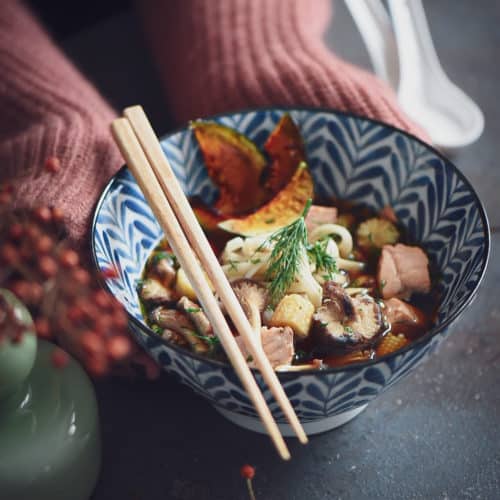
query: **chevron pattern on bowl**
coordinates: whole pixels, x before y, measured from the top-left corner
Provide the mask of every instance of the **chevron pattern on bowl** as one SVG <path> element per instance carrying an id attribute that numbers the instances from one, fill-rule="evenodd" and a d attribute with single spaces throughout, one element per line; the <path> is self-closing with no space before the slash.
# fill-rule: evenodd
<path id="1" fill-rule="evenodd" d="M 486 268 L 489 252 L 489 232 L 486 214 L 473 188 L 456 167 L 434 150 L 406 133 L 378 122 L 338 112 L 318 109 L 289 109 L 304 138 L 317 196 L 340 198 L 367 205 L 376 210 L 390 204 L 408 232 L 409 240 L 424 246 L 440 276 L 441 299 L 436 326 L 426 336 L 399 352 L 374 361 L 338 368 L 280 375 L 286 391 L 307 432 L 311 434 L 338 426 L 356 415 L 375 397 L 415 368 L 444 339 L 449 327 L 472 301 Z M 140 190 L 128 170 L 124 167 L 111 181 L 105 190 L 96 210 L 92 233 L 92 248 L 97 269 L 116 267 L 119 277 L 106 283 L 109 290 L 122 302 L 130 317 L 132 331 L 139 343 L 167 370 L 209 401 L 223 414 L 238 424 L 257 431 L 261 430 L 254 410 L 231 366 L 205 358 L 168 343 L 152 332 L 143 321 L 135 288 L 148 255 L 162 236 L 162 232 Z M 196 140 L 188 127 L 162 138 L 162 146 L 187 195 L 197 195 L 208 203 L 213 201 L 217 193 L 206 172 Z M 261 146 L 285 110 L 281 109 L 263 109 L 218 116 L 214 120 L 239 130 Z M 289 430 L 280 411 L 257 373 L 256 375 L 273 413 L 285 433 Z"/>

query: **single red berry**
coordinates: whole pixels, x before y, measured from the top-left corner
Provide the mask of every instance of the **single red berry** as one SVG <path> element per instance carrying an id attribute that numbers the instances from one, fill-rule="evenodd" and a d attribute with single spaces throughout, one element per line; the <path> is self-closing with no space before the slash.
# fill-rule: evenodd
<path id="1" fill-rule="evenodd" d="M 246 464 L 241 467 L 240 472 L 241 476 L 246 479 L 253 479 L 255 475 L 255 468 L 248 464 Z"/>
<path id="2" fill-rule="evenodd" d="M 33 210 L 34 215 L 39 221 L 44 223 L 49 222 L 52 218 L 52 213 L 50 208 L 45 206 L 43 207 L 38 207 Z"/>
<path id="3" fill-rule="evenodd" d="M 95 332 L 91 330 L 88 330 L 81 334 L 79 341 L 82 347 L 86 353 L 92 356 L 100 354 L 104 351 L 104 346 L 103 339 Z"/>
<path id="4" fill-rule="evenodd" d="M 55 156 L 51 156 L 49 157 L 48 157 L 45 163 L 45 169 L 49 172 L 54 173 L 58 172 L 61 168 L 61 163 L 59 158 Z"/>
<path id="5" fill-rule="evenodd" d="M 73 305 L 68 309 L 67 314 L 67 318 L 73 323 L 77 323 L 83 320 L 84 316 L 84 313 L 82 309 L 77 305 Z"/>
<path id="6" fill-rule="evenodd" d="M 51 212 L 52 210 L 52 219 L 56 222 L 62 222 L 64 219 L 64 213 L 62 209 L 58 207 L 52 207 Z"/>
<path id="7" fill-rule="evenodd" d="M 40 237 L 41 233 L 40 229 L 37 225 L 36 223 L 29 223 L 25 228 L 25 233 L 28 238 L 34 241 L 38 239 Z"/>
<path id="8" fill-rule="evenodd" d="M 118 361 L 122 360 L 130 354 L 132 349 L 132 345 L 130 339 L 122 335 L 114 336 L 108 339 L 106 343 L 106 346 L 108 354 L 113 360 Z"/>
<path id="9" fill-rule="evenodd" d="M 2 262 L 8 265 L 13 265 L 18 262 L 18 251 L 15 246 L 9 243 L 5 243 L 0 250 L 0 258 Z"/>
<path id="10" fill-rule="evenodd" d="M 79 257 L 76 251 L 69 249 L 64 249 L 59 256 L 59 260 L 62 265 L 67 268 L 72 268 L 78 265 L 79 261 Z"/>
<path id="11" fill-rule="evenodd" d="M 12 201 L 12 197 L 11 193 L 5 191 L 1 191 L 3 192 L 0 192 L 0 205 L 9 205 Z"/>
<path id="12" fill-rule="evenodd" d="M 49 339 L 52 337 L 50 329 L 49 321 L 44 317 L 40 317 L 35 320 L 35 327 L 37 335 L 41 338 L 45 339 Z"/>
<path id="13" fill-rule="evenodd" d="M 30 282 L 29 289 L 29 303 L 32 304 L 36 304 L 42 299 L 44 292 L 43 286 L 40 284 L 36 282 Z"/>
<path id="14" fill-rule="evenodd" d="M 15 222 L 17 223 L 13 223 L 9 229 L 9 236 L 15 241 L 19 240 L 23 234 L 24 230 L 22 224 Z"/>
<path id="15" fill-rule="evenodd" d="M 97 333 L 102 336 L 106 336 L 108 333 L 112 324 L 112 317 L 105 313 L 100 312 L 96 312 L 90 319 L 92 319 L 94 324 L 94 328 Z"/>
<path id="16" fill-rule="evenodd" d="M 36 251 L 41 254 L 48 253 L 53 247 L 53 240 L 47 235 L 42 235 L 36 242 L 35 247 Z"/>
<path id="17" fill-rule="evenodd" d="M 90 275 L 87 271 L 82 268 L 77 268 L 73 270 L 72 275 L 73 279 L 78 283 L 82 285 L 87 285 L 90 283 L 91 279 Z"/>
<path id="18" fill-rule="evenodd" d="M 128 320 L 127 316 L 123 310 L 121 305 L 119 305 L 119 309 L 116 310 L 113 314 L 113 324 L 115 328 L 122 329 L 127 327 L 128 325 Z"/>
<path id="19" fill-rule="evenodd" d="M 118 272 L 116 268 L 112 267 L 108 268 L 106 268 L 102 270 L 101 275 L 102 273 L 103 278 L 108 279 L 114 279 L 118 277 Z"/>
<path id="20" fill-rule="evenodd" d="M 100 289 L 94 292 L 93 297 L 95 304 L 104 309 L 112 305 L 111 297 L 110 297 L 104 290 Z"/>
<path id="21" fill-rule="evenodd" d="M 28 282 L 23 280 L 19 280 L 12 283 L 9 288 L 21 301 L 26 302 L 30 299 L 30 286 Z"/>
<path id="22" fill-rule="evenodd" d="M 22 246 L 19 251 L 19 254 L 21 258 L 25 261 L 31 261 L 36 255 L 34 251 L 33 252 L 33 247 L 32 245 L 27 243 L 27 244 L 22 245 Z"/>
<path id="23" fill-rule="evenodd" d="M 45 277 L 49 278 L 54 276 L 57 274 L 58 268 L 57 264 L 54 258 L 47 256 L 41 256 L 38 262 L 38 266 L 41 272 Z"/>
<path id="24" fill-rule="evenodd" d="M 109 365 L 106 356 L 98 355 L 99 356 L 94 356 L 86 360 L 86 366 L 89 372 L 93 375 L 98 377 L 106 374 Z"/>
<path id="25" fill-rule="evenodd" d="M 59 368 L 57 369 L 63 368 L 68 364 L 70 359 L 68 354 L 60 348 L 56 347 L 53 351 L 51 357 L 51 361 L 54 367 Z"/>
<path id="26" fill-rule="evenodd" d="M 84 319 L 94 322 L 98 319 L 100 313 L 99 308 L 87 299 L 86 300 L 81 302 L 80 306 L 84 314 Z"/>

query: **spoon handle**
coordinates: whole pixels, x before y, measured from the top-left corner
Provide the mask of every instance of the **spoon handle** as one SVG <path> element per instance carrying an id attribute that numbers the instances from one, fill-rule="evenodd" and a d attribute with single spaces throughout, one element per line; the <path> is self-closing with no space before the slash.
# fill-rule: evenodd
<path id="1" fill-rule="evenodd" d="M 399 73 L 398 52 L 390 18 L 381 0 L 344 0 L 345 3 L 362 37 L 371 60 L 372 65 L 376 74 L 383 80 L 387 82 L 393 89 L 397 89 L 399 80 Z"/>
<path id="2" fill-rule="evenodd" d="M 392 17 L 399 57 L 400 74 L 399 87 L 399 93 L 422 87 L 423 83 L 429 76 L 442 78 L 446 77 L 438 58 L 433 42 L 421 0 L 388 0 L 388 5 Z"/>

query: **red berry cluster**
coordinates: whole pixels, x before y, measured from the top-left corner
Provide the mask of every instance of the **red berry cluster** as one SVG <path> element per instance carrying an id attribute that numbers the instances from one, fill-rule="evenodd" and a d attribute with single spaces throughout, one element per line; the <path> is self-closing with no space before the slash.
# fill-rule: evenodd
<path id="1" fill-rule="evenodd" d="M 64 233 L 63 214 L 59 208 L 40 207 L 15 213 L 10 210 L 0 210 L 0 287 L 9 289 L 27 306 L 33 316 L 37 335 L 45 339 L 55 340 L 81 360 L 90 373 L 98 376 L 107 373 L 111 367 L 129 358 L 133 353 L 134 347 L 127 333 L 127 316 L 119 302 L 101 288 L 96 277 L 91 275 L 82 264 L 82 257 L 63 238 Z M 0 325 L 0 336 L 7 336 L 14 342 L 23 331 L 15 327 L 1 329 L 1 325 L 13 319 L 8 311 L 4 310 Z M 56 350 L 52 359 L 55 366 L 65 366 L 67 359 L 63 350 Z M 0 190 L 0 204 L 9 204 L 12 194 L 11 188 L 3 186 Z M 110 279 L 116 276 L 116 270 L 110 270 L 101 278 Z M 57 162 L 50 160 L 51 170 L 57 170 Z"/>

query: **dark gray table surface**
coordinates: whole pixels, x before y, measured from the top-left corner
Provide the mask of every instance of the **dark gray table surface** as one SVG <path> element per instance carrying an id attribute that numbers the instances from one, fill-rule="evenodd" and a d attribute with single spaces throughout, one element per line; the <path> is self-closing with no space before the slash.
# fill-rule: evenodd
<path id="1" fill-rule="evenodd" d="M 499 208 L 500 168 L 498 161 L 500 134 L 500 56 L 500 7 L 498 1 L 426 0 L 425 4 L 437 49 L 447 73 L 479 103 L 486 116 L 486 130 L 479 141 L 457 153 L 453 159 L 475 186 L 488 211 L 493 231 L 493 248 L 488 273 L 475 303 L 468 309 L 438 353 L 408 377 L 373 402 L 360 416 L 338 430 L 312 438 L 306 448 L 289 439 L 293 459 L 289 464 L 279 461 L 267 437 L 244 431 L 225 421 L 203 400 L 165 376 L 155 383 L 121 380 L 107 380 L 97 383 L 104 449 L 102 472 L 93 500 L 247 499 L 238 468 L 247 461 L 257 467 L 255 486 L 258 500 L 269 499 L 500 499 L 500 261 Z M 170 124 L 160 88 L 133 13 L 126 12 L 66 40 L 65 49 L 117 108 L 139 102 L 144 104 L 158 131 L 167 132 Z M 328 44 L 349 60 L 369 68 L 368 55 L 343 3 L 337 0 L 335 17 L 327 36 Z"/>

